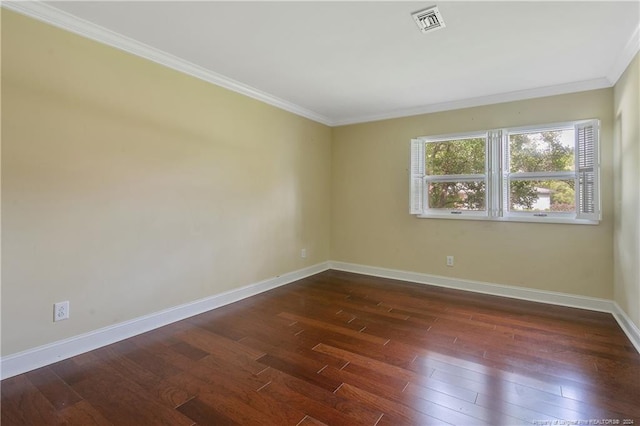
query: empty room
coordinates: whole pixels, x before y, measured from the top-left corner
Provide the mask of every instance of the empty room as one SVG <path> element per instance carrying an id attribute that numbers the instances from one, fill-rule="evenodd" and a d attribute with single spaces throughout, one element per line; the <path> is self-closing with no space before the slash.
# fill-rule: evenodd
<path id="1" fill-rule="evenodd" d="M 481 1 L 254 1 L 68 1 L 3 1 L 1 5 L 1 425 L 639 425 L 640 413 L 640 1 L 487 2 Z"/>

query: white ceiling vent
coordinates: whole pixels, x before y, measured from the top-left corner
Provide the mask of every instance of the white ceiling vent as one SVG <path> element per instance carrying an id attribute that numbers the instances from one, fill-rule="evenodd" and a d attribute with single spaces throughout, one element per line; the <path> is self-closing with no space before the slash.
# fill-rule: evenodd
<path id="1" fill-rule="evenodd" d="M 435 6 L 413 13 L 412 15 L 421 32 L 425 33 L 430 31 L 434 31 L 445 27 L 446 26 L 442 17 L 437 7 Z"/>

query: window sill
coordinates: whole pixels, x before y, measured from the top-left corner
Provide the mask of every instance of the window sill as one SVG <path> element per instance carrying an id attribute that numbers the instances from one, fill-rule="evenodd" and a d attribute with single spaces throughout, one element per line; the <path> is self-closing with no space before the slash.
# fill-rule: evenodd
<path id="1" fill-rule="evenodd" d="M 587 225 L 599 225 L 600 221 L 581 219 L 557 217 L 523 217 L 525 216 L 518 217 L 514 216 L 504 217 L 492 217 L 476 215 L 455 215 L 433 214 L 424 214 L 415 216 L 421 219 L 436 219 L 459 220 L 484 221 L 505 222 L 535 223 L 556 224 Z"/>

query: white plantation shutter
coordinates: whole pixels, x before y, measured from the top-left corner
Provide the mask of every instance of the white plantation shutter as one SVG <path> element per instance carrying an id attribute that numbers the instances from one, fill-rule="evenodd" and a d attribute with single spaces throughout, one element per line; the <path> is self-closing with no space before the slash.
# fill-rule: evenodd
<path id="1" fill-rule="evenodd" d="M 411 141 L 410 181 L 410 214 L 422 214 L 424 209 L 424 186 L 425 164 L 425 142 L 420 140 L 415 139 Z"/>
<path id="2" fill-rule="evenodd" d="M 576 150 L 576 210 L 578 219 L 600 220 L 600 204 L 598 187 L 599 171 L 598 141 L 599 129 L 599 123 L 597 119 L 592 121 L 581 123 L 575 125 Z"/>

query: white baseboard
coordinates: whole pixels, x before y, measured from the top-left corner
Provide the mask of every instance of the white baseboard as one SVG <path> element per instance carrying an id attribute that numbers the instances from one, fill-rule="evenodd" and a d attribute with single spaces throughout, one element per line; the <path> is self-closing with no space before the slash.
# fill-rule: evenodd
<path id="1" fill-rule="evenodd" d="M 330 269 L 338 270 L 416 283 L 431 285 L 523 300 L 611 313 L 636 349 L 640 354 L 640 330 L 620 307 L 612 300 L 588 297 L 557 292 L 547 291 L 453 278 L 427 274 L 334 261 L 329 261 Z"/>
<path id="2" fill-rule="evenodd" d="M 49 344 L 0 358 L 0 378 L 4 379 L 123 340 L 180 320 L 214 309 L 327 270 L 331 269 L 405 281 L 531 301 L 611 313 L 640 354 L 640 330 L 614 301 L 562 293 L 445 277 L 434 275 L 334 261 L 330 261 L 274 277 L 260 282 L 120 323 Z"/>
<path id="3" fill-rule="evenodd" d="M 633 322 L 626 313 L 620 307 L 616 302 L 613 302 L 614 308 L 612 313 L 614 317 L 620 326 L 632 343 L 638 352 L 640 353 L 640 330 Z"/>
<path id="4" fill-rule="evenodd" d="M 4 379 L 36 369 L 122 340 L 201 313 L 226 305 L 329 269 L 329 262 L 325 262 L 284 274 L 253 284 L 157 312 L 52 343 L 0 358 L 0 378 Z"/>
<path id="5" fill-rule="evenodd" d="M 331 269 L 411 282 L 487 294 L 524 300 L 604 312 L 613 312 L 613 302 L 609 300 L 549 291 L 540 290 L 475 281 L 420 273 L 340 262 L 330 261 Z"/>

